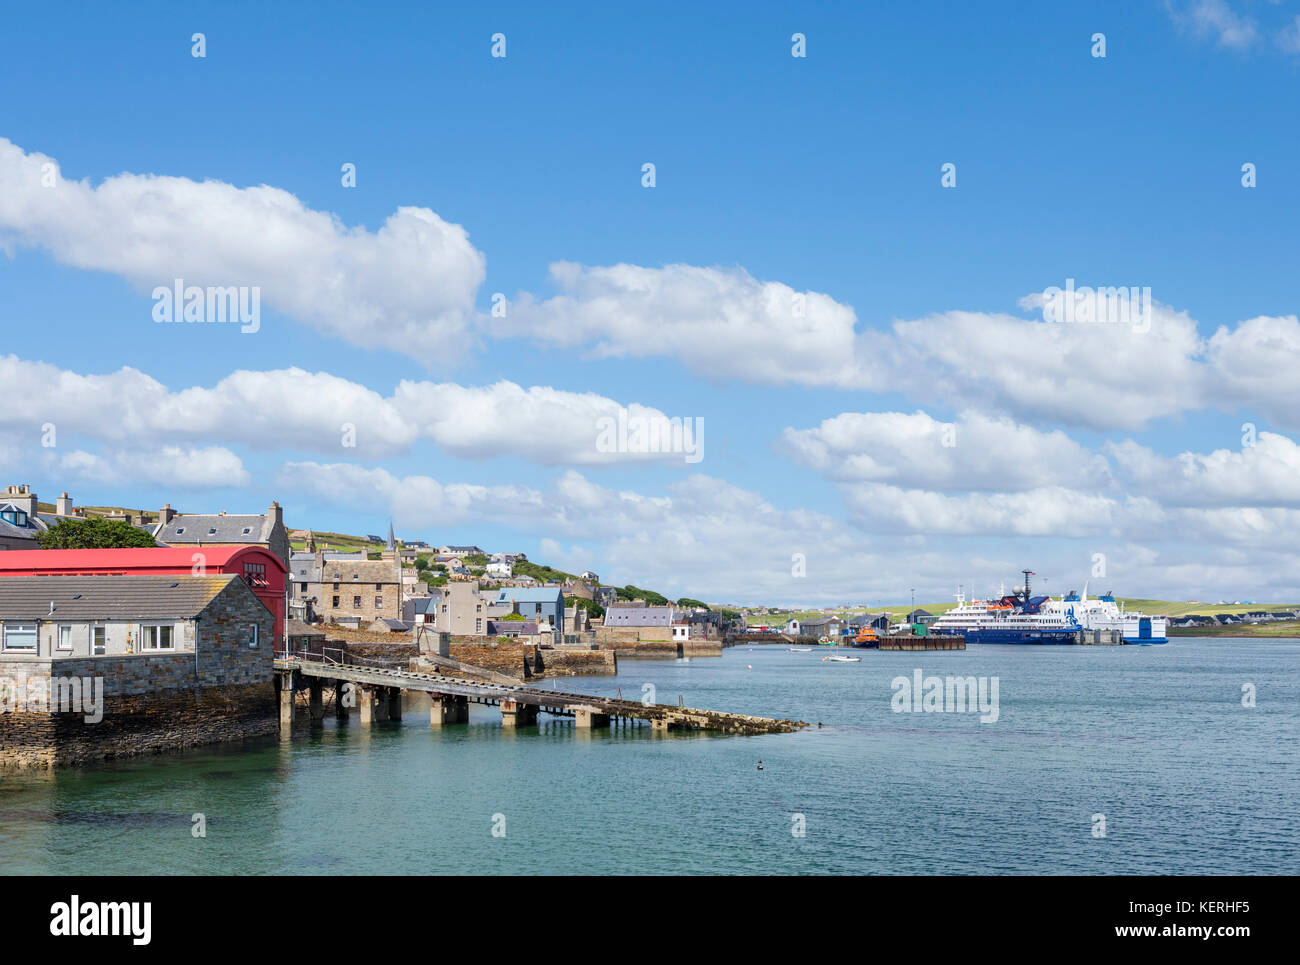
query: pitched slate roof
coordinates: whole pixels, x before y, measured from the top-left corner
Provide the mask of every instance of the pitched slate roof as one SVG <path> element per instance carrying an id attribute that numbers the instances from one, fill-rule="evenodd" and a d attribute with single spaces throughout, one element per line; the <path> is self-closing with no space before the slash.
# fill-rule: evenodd
<path id="1" fill-rule="evenodd" d="M 395 563 L 390 560 L 373 561 L 352 559 L 334 560 L 327 559 L 322 569 L 320 582 L 325 583 L 335 582 L 360 584 L 367 583 L 398 583 L 399 578 Z"/>
<path id="2" fill-rule="evenodd" d="M 243 580 L 233 573 L 202 576 L 134 575 L 102 576 L 13 576 L 0 579 L 0 619 L 121 619 L 190 618 L 198 615 L 233 582 Z M 55 611 L 50 615 L 51 601 Z"/>
<path id="3" fill-rule="evenodd" d="M 156 539 L 164 543 L 181 542 L 245 543 L 269 541 L 274 525 L 274 517 L 267 515 L 196 515 L 178 515 L 168 523 L 158 525 L 154 533 Z"/>

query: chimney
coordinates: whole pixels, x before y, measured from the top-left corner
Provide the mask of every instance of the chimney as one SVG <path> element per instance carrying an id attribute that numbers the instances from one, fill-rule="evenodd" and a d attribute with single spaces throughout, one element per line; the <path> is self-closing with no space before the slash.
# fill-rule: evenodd
<path id="1" fill-rule="evenodd" d="M 160 510 L 159 518 L 161 523 L 166 524 L 170 523 L 176 514 L 172 509 L 169 502 Z"/>
<path id="2" fill-rule="evenodd" d="M 268 515 L 272 517 L 272 522 L 273 526 L 277 524 L 283 525 L 282 514 L 282 509 L 277 501 L 273 501 L 268 511 Z"/>
<path id="3" fill-rule="evenodd" d="M 6 486 L 3 498 L 5 502 L 11 503 L 18 509 L 27 513 L 28 517 L 36 517 L 38 500 L 36 494 L 32 492 L 28 484 Z"/>
<path id="4" fill-rule="evenodd" d="M 56 501 L 56 513 L 60 516 L 69 516 L 73 515 L 73 502 L 68 493 L 64 491 Z"/>

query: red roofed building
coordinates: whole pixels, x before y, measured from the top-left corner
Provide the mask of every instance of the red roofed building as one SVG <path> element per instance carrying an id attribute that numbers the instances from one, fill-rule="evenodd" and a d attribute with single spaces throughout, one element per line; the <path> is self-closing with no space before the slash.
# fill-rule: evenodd
<path id="1" fill-rule="evenodd" d="M 197 575 L 230 574 L 242 576 L 255 594 L 275 617 L 275 642 L 278 649 L 284 641 L 286 567 L 277 554 L 262 546 L 230 546 L 210 545 L 201 547 L 176 547 L 64 550 L 19 550 L 0 552 L 0 576 L 115 575 Z"/>

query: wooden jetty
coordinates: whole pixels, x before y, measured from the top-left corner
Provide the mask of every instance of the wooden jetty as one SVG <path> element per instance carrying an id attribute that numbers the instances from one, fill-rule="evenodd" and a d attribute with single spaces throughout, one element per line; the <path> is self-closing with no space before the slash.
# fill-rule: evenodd
<path id="1" fill-rule="evenodd" d="M 504 727 L 535 725 L 539 713 L 572 717 L 579 728 L 609 727 L 612 721 L 647 721 L 655 731 L 694 730 L 734 734 L 762 734 L 792 732 L 809 726 L 805 722 L 611 698 L 483 680 L 447 676 L 441 673 L 401 670 L 355 662 L 342 663 L 321 655 L 276 653 L 275 666 L 282 727 L 292 725 L 296 693 L 307 691 L 311 718 L 319 721 L 324 715 L 323 688 L 334 687 L 336 715 L 344 718 L 355 708 L 364 727 L 376 720 L 400 720 L 402 692 L 418 692 L 431 696 L 430 725 L 434 727 L 467 722 L 469 702 L 499 706 Z"/>
<path id="2" fill-rule="evenodd" d="M 933 635 L 915 636 L 909 635 L 881 635 L 876 638 L 876 648 L 882 650 L 905 651 L 923 651 L 966 650 L 965 636 L 947 635 Z"/>

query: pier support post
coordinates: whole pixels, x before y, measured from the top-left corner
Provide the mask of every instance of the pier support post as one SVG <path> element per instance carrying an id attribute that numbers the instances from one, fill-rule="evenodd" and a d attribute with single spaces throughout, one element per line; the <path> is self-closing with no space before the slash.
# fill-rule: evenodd
<path id="1" fill-rule="evenodd" d="M 402 689 L 397 687 L 387 688 L 387 719 L 391 721 L 396 721 L 400 722 L 402 718 Z"/>
<path id="2" fill-rule="evenodd" d="M 357 685 L 359 719 L 362 727 L 370 727 L 373 721 L 375 697 L 374 688 L 367 685 Z"/>
<path id="3" fill-rule="evenodd" d="M 293 675 L 292 670 L 278 674 L 279 688 L 279 716 L 281 727 L 287 727 L 292 724 L 294 708 L 294 698 Z"/>
<path id="4" fill-rule="evenodd" d="M 468 699 L 462 696 L 431 694 L 430 727 L 437 728 L 451 724 L 468 723 Z"/>
<path id="5" fill-rule="evenodd" d="M 574 706 L 573 709 L 576 728 L 590 729 L 595 728 L 608 728 L 610 724 L 610 714 L 601 712 L 595 707 Z"/>
<path id="6" fill-rule="evenodd" d="M 309 695 L 310 717 L 313 722 L 317 722 L 323 720 L 324 712 L 322 694 L 322 682 L 317 678 L 313 678 L 309 683 Z"/>
<path id="7" fill-rule="evenodd" d="M 500 702 L 503 727 L 522 727 L 536 724 L 538 709 L 537 705 L 524 704 L 508 698 L 502 698 Z"/>
<path id="8" fill-rule="evenodd" d="M 347 690 L 347 684 L 343 681 L 335 681 L 334 685 L 335 697 L 335 711 L 337 720 L 347 720 L 349 716 L 348 698 L 346 695 L 351 692 Z"/>
<path id="9" fill-rule="evenodd" d="M 666 718 L 656 718 L 651 721 L 652 727 L 652 732 L 658 734 L 665 734 L 669 732 L 671 722 Z"/>

